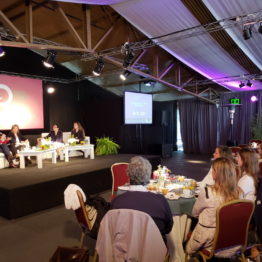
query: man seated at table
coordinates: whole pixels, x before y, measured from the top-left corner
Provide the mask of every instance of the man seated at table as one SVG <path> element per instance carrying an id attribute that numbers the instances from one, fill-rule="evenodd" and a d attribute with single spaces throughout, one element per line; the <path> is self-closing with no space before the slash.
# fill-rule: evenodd
<path id="1" fill-rule="evenodd" d="M 125 193 L 118 196 L 112 201 L 111 205 L 111 209 L 132 209 L 141 211 L 146 213 L 150 215 L 158 227 L 166 244 L 166 235 L 171 231 L 173 224 L 173 219 L 171 211 L 168 203 L 164 196 L 160 194 L 156 194 L 151 192 L 147 192 L 147 189 L 143 186 L 148 183 L 151 175 L 152 169 L 150 162 L 146 159 L 137 155 L 136 157 L 131 158 L 127 171 L 130 178 L 130 183 L 129 190 Z"/>

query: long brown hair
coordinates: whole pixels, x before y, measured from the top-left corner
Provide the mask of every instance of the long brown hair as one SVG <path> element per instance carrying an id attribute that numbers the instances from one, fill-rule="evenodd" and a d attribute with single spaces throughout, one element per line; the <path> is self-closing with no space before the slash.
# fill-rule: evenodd
<path id="1" fill-rule="evenodd" d="M 236 171 L 234 163 L 229 159 L 224 157 L 222 157 L 214 160 L 212 164 L 212 171 L 216 173 L 216 177 L 214 178 L 215 182 L 215 183 L 212 187 L 213 190 L 222 197 L 223 201 L 227 202 L 235 199 L 239 199 L 240 190 L 238 187 L 237 183 L 238 183 Z"/>
<path id="2" fill-rule="evenodd" d="M 13 124 L 15 125 L 12 125 L 11 130 L 12 133 L 15 133 L 13 132 L 14 128 L 18 127 L 17 128 L 18 130 L 17 133 L 18 135 L 20 132 L 19 126 L 17 124 Z"/>
<path id="3" fill-rule="evenodd" d="M 226 146 L 221 146 L 223 145 L 217 147 L 217 148 L 219 152 L 220 156 L 220 157 L 224 157 L 229 159 L 232 160 L 233 160 L 232 152 L 230 148 Z"/>
<path id="4" fill-rule="evenodd" d="M 80 131 L 84 132 L 84 128 L 82 126 L 80 122 L 75 121 L 74 124 L 76 123 L 78 126 L 79 131 Z M 76 130 L 74 129 L 74 127 L 72 131 Z"/>
<path id="5" fill-rule="evenodd" d="M 258 156 L 256 152 L 254 150 L 247 148 L 242 148 L 238 153 L 241 158 L 242 161 L 241 174 L 242 177 L 244 172 L 248 175 L 252 177 L 254 180 L 255 185 L 256 187 L 258 183 L 259 167 L 258 160 Z"/>

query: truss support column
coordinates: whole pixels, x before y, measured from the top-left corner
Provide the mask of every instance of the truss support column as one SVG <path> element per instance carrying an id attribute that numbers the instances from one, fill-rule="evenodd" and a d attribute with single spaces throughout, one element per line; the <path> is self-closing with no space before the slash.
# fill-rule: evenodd
<path id="1" fill-rule="evenodd" d="M 26 12 L 26 27 L 27 39 L 31 44 L 33 41 L 33 22 L 32 9 L 32 5 L 31 0 L 25 0 Z"/>
<path id="2" fill-rule="evenodd" d="M 82 5 L 83 15 L 83 35 L 84 43 L 90 51 L 92 48 L 92 44 L 91 39 L 92 41 L 91 34 L 91 11 L 89 6 L 84 4 Z"/>

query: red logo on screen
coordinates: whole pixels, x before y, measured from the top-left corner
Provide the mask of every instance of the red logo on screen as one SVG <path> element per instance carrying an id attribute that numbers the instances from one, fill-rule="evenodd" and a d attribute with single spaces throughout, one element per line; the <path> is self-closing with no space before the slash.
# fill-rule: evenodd
<path id="1" fill-rule="evenodd" d="M 13 94 L 11 90 L 7 85 L 1 84 L 0 85 L 0 106 L 6 106 L 10 104 L 13 100 Z"/>

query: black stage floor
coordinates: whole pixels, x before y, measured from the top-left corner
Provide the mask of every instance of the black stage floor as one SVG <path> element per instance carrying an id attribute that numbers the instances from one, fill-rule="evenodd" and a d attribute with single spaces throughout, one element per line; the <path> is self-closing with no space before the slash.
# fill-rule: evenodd
<path id="1" fill-rule="evenodd" d="M 35 162 L 24 169 L 0 169 L 0 215 L 8 219 L 13 219 L 58 205 L 62 204 L 64 200 L 63 193 L 68 184 L 72 183 L 77 184 L 88 194 L 95 194 L 110 189 L 112 185 L 112 180 L 110 167 L 113 163 L 120 162 L 128 162 L 133 155 L 129 154 L 118 154 L 120 155 L 105 156 L 97 157 L 93 160 L 75 157 L 71 158 L 69 162 L 58 161 L 58 164 L 52 164 L 51 159 L 43 160 L 43 169 L 38 169 Z M 160 164 L 160 156 L 152 156 L 144 156 L 149 159 L 154 169 Z"/>

